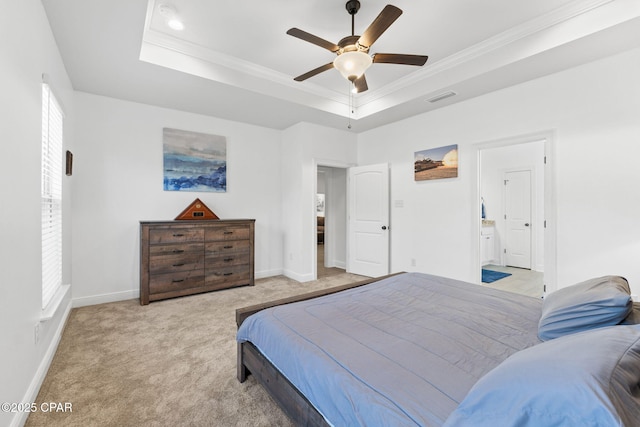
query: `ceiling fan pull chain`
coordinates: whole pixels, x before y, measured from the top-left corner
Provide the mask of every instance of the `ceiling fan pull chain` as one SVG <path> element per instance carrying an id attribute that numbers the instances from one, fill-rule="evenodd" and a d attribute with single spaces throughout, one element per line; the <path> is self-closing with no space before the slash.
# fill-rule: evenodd
<path id="1" fill-rule="evenodd" d="M 351 118 L 353 111 L 353 93 L 351 89 L 349 91 L 349 106 L 348 104 L 349 111 L 348 120 L 348 124 L 347 128 L 350 129 L 351 129 Z"/>

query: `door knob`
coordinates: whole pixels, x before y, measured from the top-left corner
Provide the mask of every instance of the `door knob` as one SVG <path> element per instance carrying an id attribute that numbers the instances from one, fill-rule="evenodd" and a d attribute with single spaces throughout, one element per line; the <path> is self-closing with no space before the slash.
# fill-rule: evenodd
<path id="1" fill-rule="evenodd" d="M 525 223 L 524 225 L 525 227 L 529 227 L 531 225 L 529 223 Z"/>
<path id="2" fill-rule="evenodd" d="M 388 228 L 385 226 L 380 227 L 383 229 L 381 230 L 385 230 Z"/>

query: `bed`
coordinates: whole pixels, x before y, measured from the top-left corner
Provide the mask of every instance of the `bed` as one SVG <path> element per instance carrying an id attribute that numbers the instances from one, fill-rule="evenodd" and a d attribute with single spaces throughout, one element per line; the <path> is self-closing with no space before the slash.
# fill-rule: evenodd
<path id="1" fill-rule="evenodd" d="M 640 327 L 633 324 L 633 308 L 626 280 L 612 276 L 595 280 L 597 286 L 581 284 L 558 298 L 536 299 L 442 277 L 418 273 L 404 273 L 376 279 L 237 310 L 238 378 L 242 383 L 250 373 L 263 385 L 296 425 L 328 426 L 387 425 L 391 426 L 572 425 L 633 425 L 640 416 Z M 598 357 L 576 362 L 576 355 L 591 353 Z M 598 290 L 584 301 L 585 288 Z M 562 401 L 557 398 L 558 393 L 566 398 Z"/>

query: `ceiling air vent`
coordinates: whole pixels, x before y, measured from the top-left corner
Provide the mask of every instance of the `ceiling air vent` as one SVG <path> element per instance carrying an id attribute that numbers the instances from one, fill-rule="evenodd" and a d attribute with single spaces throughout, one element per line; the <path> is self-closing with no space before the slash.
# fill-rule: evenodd
<path id="1" fill-rule="evenodd" d="M 452 91 L 448 91 L 434 96 L 426 100 L 429 101 L 427 102 L 434 103 L 442 100 L 456 95 L 457 93 Z"/>

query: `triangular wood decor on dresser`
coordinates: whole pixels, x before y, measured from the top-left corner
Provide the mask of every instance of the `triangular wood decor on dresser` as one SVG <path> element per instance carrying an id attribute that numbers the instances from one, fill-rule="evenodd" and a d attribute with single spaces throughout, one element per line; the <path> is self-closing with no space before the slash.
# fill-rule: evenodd
<path id="1" fill-rule="evenodd" d="M 216 220 L 220 218 L 211 210 L 199 199 L 197 198 L 183 211 L 174 219 L 177 220 Z"/>

